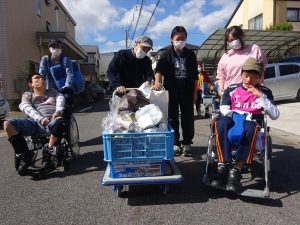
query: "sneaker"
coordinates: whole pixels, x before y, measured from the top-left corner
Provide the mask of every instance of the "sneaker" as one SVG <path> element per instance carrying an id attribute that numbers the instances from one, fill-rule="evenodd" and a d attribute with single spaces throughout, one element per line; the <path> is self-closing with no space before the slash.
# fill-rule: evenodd
<path id="1" fill-rule="evenodd" d="M 187 157 L 191 156 L 191 145 L 183 145 L 183 154 L 186 158 Z"/>
<path id="2" fill-rule="evenodd" d="M 241 176 L 239 171 L 236 169 L 234 168 L 229 171 L 228 179 L 226 187 L 226 190 L 237 193 L 241 192 L 240 191 L 242 186 L 240 180 L 241 180 Z"/>
<path id="3" fill-rule="evenodd" d="M 217 173 L 212 176 L 211 185 L 212 186 L 218 188 L 225 188 L 225 186 L 229 169 L 230 164 L 219 163 L 218 165 L 218 169 Z"/>
<path id="4" fill-rule="evenodd" d="M 176 156 L 180 156 L 182 153 L 181 149 L 178 145 L 174 145 L 174 155 Z"/>
<path id="5" fill-rule="evenodd" d="M 43 146 L 43 151 L 42 151 L 44 166 L 43 168 L 47 170 L 49 169 L 53 169 L 55 166 L 54 160 L 53 159 L 55 155 L 56 149 L 54 145 L 53 148 L 54 149 L 49 149 L 48 146 L 48 144 L 45 144 L 44 148 Z"/>
<path id="6" fill-rule="evenodd" d="M 16 155 L 16 157 L 17 157 L 20 159 L 20 163 L 17 169 L 18 172 L 20 176 L 21 176 L 25 175 L 26 171 L 31 164 L 32 160 L 34 156 L 34 152 L 30 151 L 29 151 L 25 152 L 26 153 Z"/>

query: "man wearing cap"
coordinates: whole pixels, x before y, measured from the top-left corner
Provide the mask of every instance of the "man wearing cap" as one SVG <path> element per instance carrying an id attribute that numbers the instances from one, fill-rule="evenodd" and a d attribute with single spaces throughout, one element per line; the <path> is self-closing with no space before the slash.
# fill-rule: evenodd
<path id="1" fill-rule="evenodd" d="M 264 70 L 264 66 L 262 62 L 254 58 L 248 58 L 242 66 L 242 83 L 230 85 L 224 92 L 220 108 L 221 114 L 222 115 L 215 124 L 216 134 L 216 142 L 218 157 L 218 172 L 216 177 L 211 182 L 211 186 L 220 187 L 224 186 L 228 190 L 234 192 L 239 192 L 241 188 L 240 178 L 241 179 L 240 172 L 244 164 L 251 165 L 253 154 L 255 150 L 255 145 L 256 137 L 259 127 L 259 122 L 263 118 L 262 111 L 264 110 L 273 121 L 279 117 L 279 112 L 276 106 L 274 105 L 272 91 L 266 87 L 259 84 L 259 82 Z M 231 165 L 232 161 L 231 148 L 234 144 L 237 150 L 235 157 L 235 164 Z"/>
<path id="2" fill-rule="evenodd" d="M 53 88 L 57 90 L 64 95 L 67 105 L 73 105 L 74 89 L 73 85 L 74 81 L 74 75 L 73 70 L 72 63 L 70 58 L 62 54 L 62 49 L 63 43 L 59 40 L 51 40 L 48 44 L 49 52 L 52 54 L 43 56 L 40 63 L 39 72 L 43 77 L 46 81 L 47 89 Z M 64 84 L 62 87 L 58 87 L 56 78 L 61 76 L 66 76 Z M 56 74 L 54 74 L 57 73 L 57 77 Z"/>
<path id="3" fill-rule="evenodd" d="M 131 49 L 120 50 L 114 57 L 110 63 L 107 71 L 107 75 L 112 89 L 120 93 L 126 93 L 126 88 L 137 88 L 146 81 L 150 84 L 153 78 L 152 64 L 150 58 L 145 56 L 150 50 L 153 46 L 153 42 L 149 37 L 145 36 L 140 36 L 135 42 L 135 47 Z"/>

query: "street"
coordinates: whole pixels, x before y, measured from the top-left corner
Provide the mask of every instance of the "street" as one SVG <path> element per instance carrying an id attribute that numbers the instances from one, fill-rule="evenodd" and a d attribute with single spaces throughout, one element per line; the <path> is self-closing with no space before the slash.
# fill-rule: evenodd
<path id="1" fill-rule="evenodd" d="M 77 160 L 71 162 L 69 171 L 64 173 L 62 169 L 49 174 L 40 180 L 35 180 L 30 176 L 19 177 L 14 168 L 13 149 L 3 134 L 3 130 L 0 131 L 0 157 L 1 161 L 0 180 L 0 205 L 1 211 L 0 218 L 1 224 L 119 224 L 256 224 L 300 224 L 300 144 L 299 137 L 274 129 L 270 131 L 273 141 L 272 180 L 271 187 L 271 195 L 269 199 L 259 199 L 236 196 L 220 190 L 210 189 L 200 182 L 204 171 L 207 140 L 209 133 L 209 119 L 195 119 L 195 134 L 192 157 L 175 157 L 176 164 L 184 177 L 183 183 L 171 185 L 170 192 L 166 195 L 162 195 L 158 185 L 140 186 L 132 186 L 124 193 L 124 197 L 120 198 L 113 192 L 111 187 L 101 185 L 101 178 L 107 165 L 103 160 L 103 149 L 101 135 L 101 121 L 109 110 L 107 102 L 103 101 L 76 110 L 75 116 L 79 126 L 81 154 Z"/>

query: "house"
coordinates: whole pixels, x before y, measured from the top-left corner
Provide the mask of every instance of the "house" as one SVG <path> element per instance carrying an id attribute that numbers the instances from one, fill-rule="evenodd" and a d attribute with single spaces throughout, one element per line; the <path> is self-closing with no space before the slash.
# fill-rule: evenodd
<path id="1" fill-rule="evenodd" d="M 80 60 L 78 61 L 80 64 L 80 69 L 85 78 L 85 81 L 89 83 L 95 83 L 99 82 L 100 78 L 100 67 L 100 56 L 99 49 L 98 45 L 81 45 L 81 46 L 85 51 L 87 54 L 86 58 L 84 60 Z"/>
<path id="2" fill-rule="evenodd" d="M 33 0 L 29 1 L 7 0 L 1 0 L 0 5 L 0 88 L 5 97 L 11 104 L 16 105 L 24 91 L 27 90 L 26 78 L 29 73 L 38 71 L 40 60 L 43 55 L 49 54 L 48 49 L 48 42 L 53 39 L 59 39 L 64 43 L 63 48 L 64 53 L 74 59 L 85 59 L 87 54 L 81 46 L 76 42 L 75 35 L 75 29 L 76 23 L 70 14 L 59 0 Z"/>
<path id="3" fill-rule="evenodd" d="M 246 43 L 254 43 L 260 46 L 262 50 L 268 59 L 269 62 L 279 62 L 285 60 L 287 55 L 296 57 L 300 55 L 300 29 L 300 1 L 267 0 L 240 0 L 233 13 L 226 24 L 224 28 L 218 29 L 205 40 L 200 47 L 197 53 L 197 60 L 204 62 L 210 74 L 215 75 L 218 62 L 224 51 L 224 36 L 226 29 L 234 25 L 240 26 L 244 29 Z M 282 23 L 287 23 L 291 24 L 293 28 L 291 31 L 287 30 L 271 30 L 269 26 L 284 24 Z"/>
<path id="4" fill-rule="evenodd" d="M 287 22 L 292 24 L 294 31 L 300 31 L 300 1 L 296 0 L 287 1 L 285 0 L 240 0 L 236 8 L 225 26 L 225 28 L 235 25 L 241 26 L 244 29 L 253 29 L 264 30 L 271 25 L 280 24 Z"/>

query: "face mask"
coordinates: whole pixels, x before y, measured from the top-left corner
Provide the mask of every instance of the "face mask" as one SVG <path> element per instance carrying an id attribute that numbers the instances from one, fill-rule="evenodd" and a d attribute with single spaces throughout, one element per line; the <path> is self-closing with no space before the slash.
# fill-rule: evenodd
<path id="1" fill-rule="evenodd" d="M 146 55 L 146 53 L 140 48 L 138 48 L 136 52 L 136 58 L 141 59 L 145 57 Z"/>
<path id="2" fill-rule="evenodd" d="M 239 39 L 235 40 L 232 41 L 227 43 L 228 47 L 231 49 L 240 49 L 241 47 L 241 43 Z"/>
<path id="3" fill-rule="evenodd" d="M 186 43 L 186 41 L 173 41 L 173 44 L 175 48 L 180 50 L 184 48 Z"/>
<path id="4" fill-rule="evenodd" d="M 58 48 L 52 48 L 51 46 L 50 51 L 51 52 L 53 56 L 59 56 L 61 54 L 62 50 Z"/>

